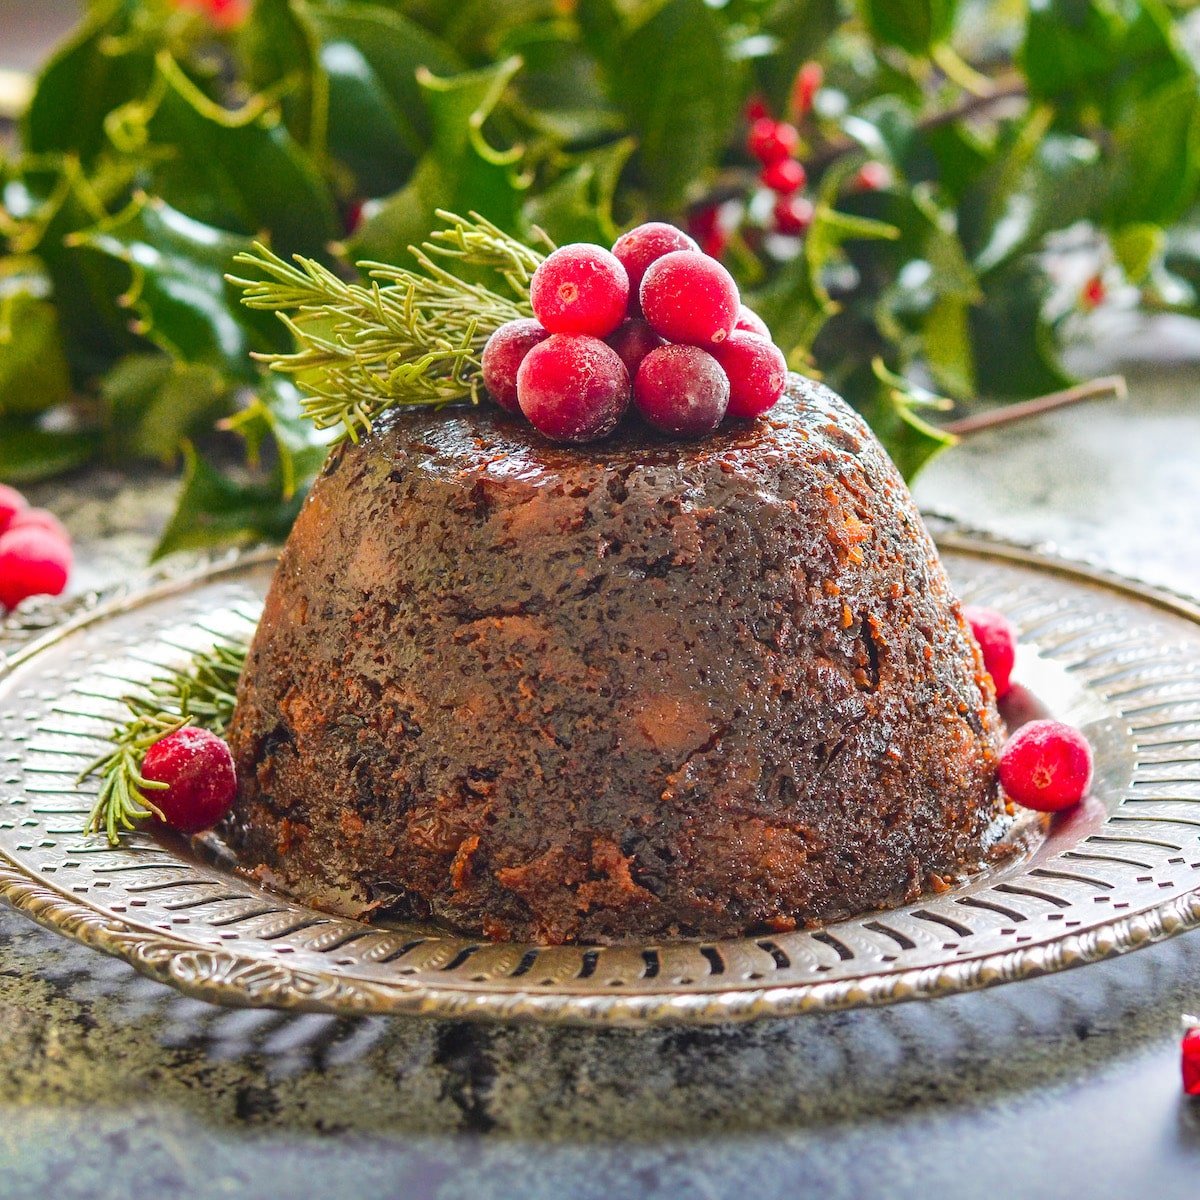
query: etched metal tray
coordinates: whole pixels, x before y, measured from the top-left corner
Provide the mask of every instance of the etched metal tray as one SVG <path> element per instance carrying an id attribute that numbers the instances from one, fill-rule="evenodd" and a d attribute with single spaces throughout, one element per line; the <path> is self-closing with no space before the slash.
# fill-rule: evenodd
<path id="1" fill-rule="evenodd" d="M 79 833 L 96 785 L 74 781 L 122 710 L 117 700 L 163 665 L 179 663 L 222 631 L 247 630 L 256 618 L 273 565 L 270 554 L 237 556 L 107 598 L 91 597 L 71 616 L 45 608 L 40 633 L 14 623 L 0 629 L 0 894 L 39 922 L 133 964 L 140 971 L 209 1001 L 343 1013 L 377 1012 L 618 1025 L 724 1022 L 939 996 L 1051 972 L 1127 952 L 1200 923 L 1200 604 L 1024 548 L 950 531 L 938 539 L 960 595 L 1007 611 L 1022 632 L 1016 705 L 1044 706 L 1087 731 L 1097 754 L 1094 794 L 1080 809 L 1036 830 L 1025 856 L 904 908 L 865 915 L 820 929 L 725 941 L 584 948 L 485 943 L 410 927 L 375 927 L 322 914 L 191 855 L 180 846 L 139 832 L 118 849 Z"/>

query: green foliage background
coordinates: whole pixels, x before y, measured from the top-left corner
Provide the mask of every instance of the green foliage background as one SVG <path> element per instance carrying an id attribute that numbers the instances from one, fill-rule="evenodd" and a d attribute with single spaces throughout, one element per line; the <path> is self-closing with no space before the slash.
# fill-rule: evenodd
<path id="1" fill-rule="evenodd" d="M 557 241 L 610 241 L 620 229 L 652 216 L 682 223 L 716 201 L 732 233 L 725 260 L 798 369 L 823 376 L 866 413 L 908 475 L 951 441 L 919 410 L 939 402 L 1027 398 L 1068 382 L 1058 352 L 1074 298 L 1059 296 L 1044 250 L 1065 229 L 1085 228 L 1147 308 L 1199 315 L 1200 106 L 1191 4 L 1153 0 L 587 0 L 258 0 L 236 29 L 215 29 L 199 11 L 163 0 L 94 0 L 76 32 L 48 59 L 0 174 L 0 478 L 21 484 L 97 459 L 182 463 L 185 483 L 160 551 L 283 535 L 324 452 L 289 381 L 259 368 L 249 353 L 287 351 L 287 331 L 268 315 L 244 309 L 224 277 L 234 255 L 262 237 L 280 254 L 308 254 L 349 275 L 360 258 L 397 262 L 435 226 L 434 209 L 475 210 L 520 237 L 539 224 Z M 824 65 L 826 86 L 801 126 L 816 218 L 802 242 L 770 234 L 744 146 L 746 100 L 755 95 L 786 116 L 797 68 L 808 59 Z M 877 191 L 856 187 L 856 169 L 869 159 L 886 164 L 892 183 Z"/>

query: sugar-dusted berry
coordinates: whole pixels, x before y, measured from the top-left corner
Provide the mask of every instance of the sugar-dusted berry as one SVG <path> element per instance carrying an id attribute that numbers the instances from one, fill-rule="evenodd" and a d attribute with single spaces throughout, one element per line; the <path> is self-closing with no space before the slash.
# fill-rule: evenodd
<path id="1" fill-rule="evenodd" d="M 55 532 L 37 526 L 26 526 L 0 534 L 0 609 L 10 609 L 30 597 L 41 595 L 59 595 L 65 588 L 72 565 L 72 554 L 69 544 Z"/>
<path id="2" fill-rule="evenodd" d="M 1022 806 L 1045 812 L 1059 811 L 1079 803 L 1087 793 L 1092 777 L 1092 752 L 1089 743 L 1081 732 L 1063 723 L 1052 720 L 1035 720 L 1024 725 L 1012 735 L 1002 750 L 999 767 L 1000 783 L 1009 797 Z"/>
<path id="3" fill-rule="evenodd" d="M 520 408 L 517 397 L 517 373 L 521 363 L 530 349 L 551 335 L 537 320 L 523 318 L 510 321 L 499 327 L 488 339 L 481 358 L 481 374 L 488 393 L 495 403 L 509 412 L 520 413 Z"/>
<path id="4" fill-rule="evenodd" d="M 782 352 L 772 342 L 749 332 L 736 330 L 723 342 L 711 350 L 729 379 L 730 389 L 728 415 L 740 419 L 751 419 L 770 409 L 781 397 L 786 386 L 787 364 Z"/>
<path id="5" fill-rule="evenodd" d="M 623 361 L 632 381 L 645 357 L 652 351 L 663 345 L 663 339 L 658 336 L 642 318 L 630 318 L 605 340 L 617 353 Z"/>
<path id="6" fill-rule="evenodd" d="M 0 483 L 0 535 L 5 531 L 14 515 L 27 507 L 27 502 L 24 496 L 11 486 Z"/>
<path id="7" fill-rule="evenodd" d="M 997 698 L 1005 696 L 1011 689 L 1011 678 L 1015 660 L 1017 638 L 1015 629 L 1003 614 L 993 609 L 977 606 L 964 606 L 964 615 L 982 652 L 985 668 L 992 678 Z"/>
<path id="8" fill-rule="evenodd" d="M 737 286 L 729 272 L 713 258 L 696 252 L 675 251 L 653 262 L 641 282 L 640 296 L 643 315 L 654 331 L 669 341 L 708 346 L 723 342 L 733 330 L 739 313 L 740 301 Z"/>
<path id="9" fill-rule="evenodd" d="M 539 431 L 552 440 L 570 443 L 586 443 L 602 438 L 613 432 L 627 409 L 630 398 L 630 380 L 624 364 L 616 351 L 599 339 L 580 335 L 552 335 L 531 349 L 520 366 L 517 378 L 518 398 L 522 412 Z"/>
<path id="10" fill-rule="evenodd" d="M 1200 1024 L 1190 1023 L 1181 1038 L 1181 1059 L 1183 1092 L 1190 1097 L 1200 1097 Z M 1189 1022 L 1195 1022 L 1196 1018 L 1188 1018 Z"/>
<path id="11" fill-rule="evenodd" d="M 714 357 L 699 347 L 678 344 L 663 346 L 650 353 L 641 364 L 634 382 L 634 402 L 638 411 L 649 424 L 662 432 L 681 437 L 701 437 L 715 430 L 725 415 L 730 393 L 728 380 Z"/>
<path id="12" fill-rule="evenodd" d="M 207 730 L 186 726 L 162 737 L 147 750 L 142 765 L 142 775 L 147 781 L 167 784 L 166 788 L 147 790 L 147 797 L 161 813 L 165 824 L 181 833 L 194 833 L 212 827 L 225 816 L 233 804 L 237 789 L 236 768 L 229 748 L 223 740 Z"/>
<path id="13" fill-rule="evenodd" d="M 69 545 L 70 537 L 66 529 L 55 515 L 47 510 L 39 508 L 28 507 L 15 512 L 8 524 L 7 531 L 25 528 L 41 528 L 53 534 Z"/>
<path id="14" fill-rule="evenodd" d="M 663 222 L 649 222 L 638 226 L 619 237 L 612 247 L 612 253 L 623 265 L 627 273 L 631 297 L 636 298 L 645 272 L 653 262 L 671 252 L 688 250 L 695 252 L 699 250 L 697 242 L 690 236 L 674 226 Z"/>
<path id="15" fill-rule="evenodd" d="M 583 334 L 602 338 L 613 332 L 625 317 L 630 294 L 628 276 L 623 265 L 611 252 L 600 246 L 575 242 L 554 251 L 538 266 L 531 281 L 530 300 L 536 317 L 549 332 L 560 334 Z"/>
<path id="16" fill-rule="evenodd" d="M 739 312 L 735 327 L 735 331 L 739 330 L 752 333 L 766 340 L 771 342 L 772 336 L 768 327 L 760 316 L 746 305 L 742 304 L 739 308 Z"/>

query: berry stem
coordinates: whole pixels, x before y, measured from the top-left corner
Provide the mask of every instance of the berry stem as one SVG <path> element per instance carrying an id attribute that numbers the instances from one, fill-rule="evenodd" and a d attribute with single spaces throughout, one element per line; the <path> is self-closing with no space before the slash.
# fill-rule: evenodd
<path id="1" fill-rule="evenodd" d="M 989 410 L 946 423 L 941 428 L 960 439 L 988 430 L 1012 424 L 1077 404 L 1098 399 L 1124 399 L 1127 395 L 1127 385 L 1123 376 L 1116 375 L 1099 378 L 1030 400 Z"/>

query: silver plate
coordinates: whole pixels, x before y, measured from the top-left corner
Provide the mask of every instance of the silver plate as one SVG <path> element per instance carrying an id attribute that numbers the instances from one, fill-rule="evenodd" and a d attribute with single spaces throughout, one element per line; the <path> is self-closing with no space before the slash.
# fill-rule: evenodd
<path id="1" fill-rule="evenodd" d="M 235 557 L 107 599 L 92 598 L 69 620 L 46 608 L 40 634 L 11 625 L 0 629 L 0 894 L 39 922 L 133 964 L 140 971 L 208 1001 L 350 1014 L 370 1012 L 619 1025 L 725 1022 L 939 996 L 1039 975 L 1127 952 L 1200 923 L 1200 605 L 1094 569 L 976 536 L 946 531 L 939 539 L 950 574 L 963 598 L 1004 609 L 1022 631 L 1019 678 L 1053 713 L 1085 729 L 1096 751 L 1097 775 L 1091 799 L 1033 836 L 1023 857 L 907 907 L 835 923 L 823 929 L 728 941 L 585 948 L 483 943 L 406 927 L 379 928 L 322 914 L 139 832 L 117 850 L 79 833 L 96 786 L 74 782 L 122 711 L 117 699 L 161 666 L 180 663 L 219 632 L 251 628 L 270 578 L 273 558 L 264 554 Z"/>

